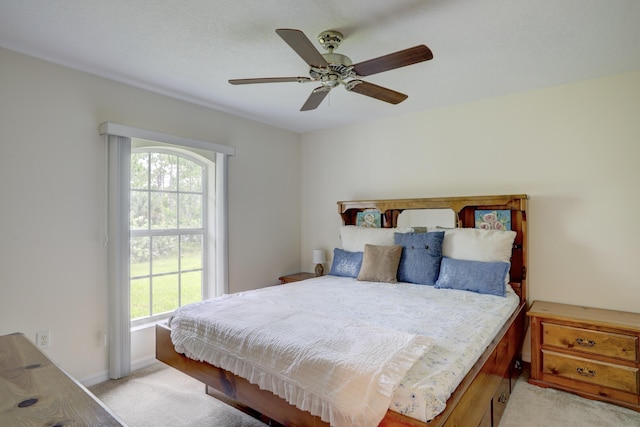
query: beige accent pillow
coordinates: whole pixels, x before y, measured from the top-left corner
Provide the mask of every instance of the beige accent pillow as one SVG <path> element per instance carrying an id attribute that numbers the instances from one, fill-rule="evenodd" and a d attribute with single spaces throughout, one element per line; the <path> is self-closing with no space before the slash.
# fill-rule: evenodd
<path id="1" fill-rule="evenodd" d="M 397 283 L 397 273 L 403 247 L 400 245 L 395 245 L 381 246 L 366 244 L 364 248 L 362 264 L 358 275 L 357 280 L 364 281 L 378 282 Z"/>

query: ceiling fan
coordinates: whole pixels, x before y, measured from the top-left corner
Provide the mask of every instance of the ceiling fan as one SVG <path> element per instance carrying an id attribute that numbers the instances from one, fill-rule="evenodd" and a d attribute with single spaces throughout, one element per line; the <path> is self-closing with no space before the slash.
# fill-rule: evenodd
<path id="1" fill-rule="evenodd" d="M 354 64 L 347 56 L 333 52 L 345 38 L 339 31 L 325 31 L 319 34 L 318 41 L 329 52 L 321 54 L 302 31 L 294 29 L 277 29 L 276 33 L 310 66 L 309 77 L 272 77 L 262 78 L 232 79 L 228 82 L 234 85 L 265 83 L 296 82 L 302 83 L 311 82 L 318 82 L 322 85 L 314 89 L 302 107 L 300 111 L 306 111 L 316 109 L 328 94 L 331 89 L 341 84 L 349 91 L 354 92 L 393 104 L 397 104 L 405 100 L 408 96 L 396 91 L 361 80 L 359 78 L 433 59 L 433 55 L 430 49 L 424 45 L 420 45 L 393 53 Z"/>

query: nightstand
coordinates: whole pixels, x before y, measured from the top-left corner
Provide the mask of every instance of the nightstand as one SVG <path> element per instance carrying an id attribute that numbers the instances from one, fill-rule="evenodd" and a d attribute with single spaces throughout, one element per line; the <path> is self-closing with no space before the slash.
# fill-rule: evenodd
<path id="1" fill-rule="evenodd" d="M 616 404 L 640 411 L 640 352 L 638 347 L 640 339 L 640 314 L 540 301 L 535 301 L 527 314 L 531 320 L 531 374 L 529 382 L 542 387 L 551 387 L 575 393 L 583 397 Z"/>
<path id="2" fill-rule="evenodd" d="M 281 284 L 283 284 L 300 281 L 316 277 L 317 276 L 313 273 L 302 272 L 286 275 L 279 277 Z"/>

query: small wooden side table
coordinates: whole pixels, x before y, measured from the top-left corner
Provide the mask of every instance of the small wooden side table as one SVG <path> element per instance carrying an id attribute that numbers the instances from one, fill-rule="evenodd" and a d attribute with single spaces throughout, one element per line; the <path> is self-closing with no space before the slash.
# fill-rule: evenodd
<path id="1" fill-rule="evenodd" d="M 316 277 L 315 273 L 299 272 L 301 273 L 297 273 L 286 275 L 279 277 L 281 284 L 283 284 L 300 281 Z"/>
<path id="2" fill-rule="evenodd" d="M 53 362 L 21 333 L 0 336 L 0 401 L 0 426 L 61 426 L 65 425 L 90 426 L 127 426 L 82 385 L 73 379 Z"/>

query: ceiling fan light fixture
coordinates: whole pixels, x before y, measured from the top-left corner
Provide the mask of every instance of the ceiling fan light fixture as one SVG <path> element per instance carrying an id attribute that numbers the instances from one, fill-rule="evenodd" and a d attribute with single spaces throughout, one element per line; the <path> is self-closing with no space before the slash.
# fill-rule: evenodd
<path id="1" fill-rule="evenodd" d="M 338 86 L 342 81 L 341 77 L 337 74 L 333 73 L 329 73 L 322 76 L 321 77 L 321 82 L 323 86 L 331 88 Z"/>

